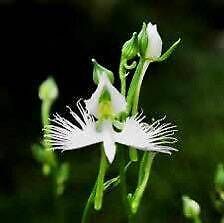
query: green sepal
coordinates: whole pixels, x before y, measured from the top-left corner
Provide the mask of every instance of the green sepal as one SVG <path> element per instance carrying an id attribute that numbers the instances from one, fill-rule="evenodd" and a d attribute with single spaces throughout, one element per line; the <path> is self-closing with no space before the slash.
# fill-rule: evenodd
<path id="1" fill-rule="evenodd" d="M 138 35 L 138 45 L 140 56 L 143 57 L 145 56 L 145 53 L 148 46 L 148 42 L 147 27 L 146 23 L 144 22 L 142 26 L 142 28 Z"/>
<path id="2" fill-rule="evenodd" d="M 178 46 L 181 41 L 180 37 L 164 54 L 158 58 L 154 59 L 150 58 L 146 58 L 146 59 L 151 61 L 154 62 L 161 62 L 169 58 L 174 51 Z"/>
<path id="3" fill-rule="evenodd" d="M 130 60 L 134 58 L 138 53 L 138 37 L 136 32 L 134 32 L 132 36 L 129 40 L 125 42 L 122 48 L 122 58 L 127 59 L 125 60 Z"/>
<path id="4" fill-rule="evenodd" d="M 113 85 L 114 81 L 114 76 L 112 72 L 99 64 L 97 62 L 95 59 L 92 59 L 93 65 L 94 66 L 93 69 L 93 80 L 96 85 L 98 85 L 99 81 L 101 75 L 107 75 L 107 76 Z"/>
<path id="5" fill-rule="evenodd" d="M 55 81 L 52 77 L 47 78 L 40 86 L 39 89 L 39 98 L 44 101 L 54 101 L 58 96 L 58 89 L 57 85 Z"/>

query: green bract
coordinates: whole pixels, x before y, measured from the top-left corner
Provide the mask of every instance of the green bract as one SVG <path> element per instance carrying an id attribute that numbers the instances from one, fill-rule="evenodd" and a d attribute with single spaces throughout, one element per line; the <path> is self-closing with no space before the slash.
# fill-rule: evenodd
<path id="1" fill-rule="evenodd" d="M 95 59 L 92 59 L 93 65 L 94 65 L 93 70 L 93 80 L 96 85 L 97 83 L 98 85 L 99 81 L 101 75 L 105 75 L 105 73 L 111 82 L 112 83 L 114 83 L 114 76 L 112 72 L 99 64 L 97 62 Z"/>
<path id="2" fill-rule="evenodd" d="M 161 62 L 169 58 L 173 52 L 177 47 L 179 44 L 181 40 L 180 37 L 169 49 L 158 58 L 153 60 L 153 62 Z M 149 60 L 151 60 L 150 58 Z"/>

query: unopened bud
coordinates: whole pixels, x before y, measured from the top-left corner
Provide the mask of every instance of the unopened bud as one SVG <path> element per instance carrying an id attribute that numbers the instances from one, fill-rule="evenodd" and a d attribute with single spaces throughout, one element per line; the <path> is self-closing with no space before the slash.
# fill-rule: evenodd
<path id="1" fill-rule="evenodd" d="M 150 58 L 155 59 L 160 57 L 161 56 L 162 48 L 162 41 L 160 36 L 157 30 L 157 26 L 155 23 L 154 25 L 149 22 L 146 29 L 148 40 L 147 48 L 145 52 L 145 56 L 146 58 Z"/>
<path id="2" fill-rule="evenodd" d="M 182 197 L 183 203 L 183 212 L 185 217 L 187 218 L 194 219 L 194 218 L 199 216 L 200 212 L 200 207 L 198 203 L 190 198 L 191 197 L 185 196 Z"/>
<path id="3" fill-rule="evenodd" d="M 42 83 L 39 88 L 39 98 L 44 101 L 48 100 L 48 101 L 50 100 L 51 101 L 55 100 L 58 96 L 58 89 L 56 83 L 52 77 L 50 77 Z"/>
<path id="4" fill-rule="evenodd" d="M 132 36 L 132 38 L 125 42 L 122 48 L 122 57 L 126 59 L 127 60 L 133 59 L 138 53 L 138 39 L 137 34 L 135 31 Z"/>

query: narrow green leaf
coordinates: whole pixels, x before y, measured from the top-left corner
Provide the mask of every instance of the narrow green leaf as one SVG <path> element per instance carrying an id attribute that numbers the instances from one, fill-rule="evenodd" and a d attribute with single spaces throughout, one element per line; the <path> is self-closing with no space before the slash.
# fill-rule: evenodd
<path id="1" fill-rule="evenodd" d="M 181 40 L 180 37 L 165 53 L 160 57 L 152 61 L 157 62 L 161 62 L 169 58 L 173 52 L 177 47 L 179 44 Z"/>

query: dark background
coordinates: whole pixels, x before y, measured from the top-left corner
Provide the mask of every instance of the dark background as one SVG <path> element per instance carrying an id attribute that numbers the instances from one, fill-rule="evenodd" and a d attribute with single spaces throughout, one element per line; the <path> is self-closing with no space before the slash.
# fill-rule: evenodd
<path id="1" fill-rule="evenodd" d="M 52 198 L 48 179 L 42 176 L 41 167 L 32 157 L 31 145 L 39 140 L 42 135 L 40 117 L 40 102 L 38 98 L 38 88 L 41 82 L 51 75 L 55 78 L 59 88 L 60 96 L 52 110 L 64 113 L 66 105 L 71 104 L 80 97 L 88 98 L 95 87 L 92 81 L 92 65 L 90 61 L 92 57 L 115 73 L 117 88 L 119 84 L 117 73 L 121 46 L 130 37 L 132 32 L 140 30 L 143 21 L 156 23 L 166 49 L 181 36 L 182 44 L 169 60 L 161 64 L 154 64 L 150 67 L 143 83 L 140 104 L 148 118 L 159 118 L 165 114 L 179 126 L 179 142 L 177 146 L 180 151 L 172 156 L 158 155 L 152 169 L 151 183 L 145 193 L 137 221 L 143 223 L 149 222 L 154 223 L 185 222 L 181 208 L 181 196 L 186 193 L 198 201 L 202 208 L 202 217 L 208 222 L 219 222 L 219 215 L 214 208 L 210 197 L 214 190 L 213 177 L 216 166 L 219 162 L 224 162 L 224 55 L 224 0 L 218 0 L 173 0 L 169 1 L 125 0 L 82 0 L 52 1 L 43 0 L 35 1 L 20 1 L 6 0 L 0 2 L 0 113 L 1 117 L 0 170 L 0 214 L 1 222 L 80 222 L 81 213 L 97 174 L 99 159 L 99 150 L 88 149 L 58 155 L 59 159 L 70 162 L 72 166 L 70 178 L 64 194 L 60 199 Z M 119 189 L 105 196 L 104 207 L 101 212 L 92 214 L 92 222 L 125 222 Z M 134 166 L 129 177 L 129 185 L 134 185 L 136 178 L 136 171 Z M 114 176 L 117 172 L 112 170 L 111 175 Z"/>

